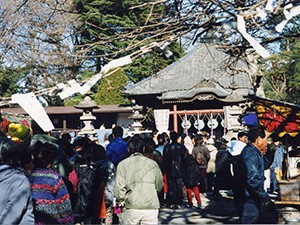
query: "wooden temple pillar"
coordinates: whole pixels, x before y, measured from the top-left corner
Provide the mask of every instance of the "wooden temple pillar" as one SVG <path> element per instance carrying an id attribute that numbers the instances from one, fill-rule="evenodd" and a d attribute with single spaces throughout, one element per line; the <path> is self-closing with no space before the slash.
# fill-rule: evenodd
<path id="1" fill-rule="evenodd" d="M 178 113 L 177 109 L 177 105 L 175 103 L 173 106 L 173 120 L 174 126 L 173 124 L 174 128 L 174 131 L 178 132 L 178 118 L 177 111 Z"/>

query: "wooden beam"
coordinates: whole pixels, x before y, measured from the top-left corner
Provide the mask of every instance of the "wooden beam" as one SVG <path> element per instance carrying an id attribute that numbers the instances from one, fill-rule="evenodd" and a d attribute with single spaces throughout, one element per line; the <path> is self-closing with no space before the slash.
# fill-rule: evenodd
<path id="1" fill-rule="evenodd" d="M 300 205 L 300 202 L 298 201 L 275 201 L 275 204 L 282 205 Z"/>
<path id="2" fill-rule="evenodd" d="M 217 113 L 224 113 L 224 109 L 213 109 L 197 110 L 187 110 L 177 111 L 177 105 L 174 105 L 173 106 L 173 111 L 170 111 L 170 115 L 176 115 L 174 114 L 178 115 L 193 114 L 200 114 Z M 176 106 L 176 111 L 174 108 Z"/>

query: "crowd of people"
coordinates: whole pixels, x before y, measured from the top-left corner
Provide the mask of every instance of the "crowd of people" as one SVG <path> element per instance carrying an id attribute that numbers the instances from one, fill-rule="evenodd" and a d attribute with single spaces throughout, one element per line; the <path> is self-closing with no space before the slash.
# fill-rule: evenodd
<path id="1" fill-rule="evenodd" d="M 222 139 L 218 145 L 214 139 L 205 134 L 180 135 L 174 131 L 157 135 L 143 134 L 137 134 L 124 138 L 123 127 L 117 126 L 112 129 L 112 133 L 105 136 L 105 146 L 87 137 L 79 136 L 71 140 L 70 134 L 64 133 L 58 138 L 46 133 L 33 121 L 31 125 L 32 133 L 29 139 L 16 142 L 6 135 L 2 134 L 0 142 L 0 224 L 141 224 L 158 224 L 158 216 L 160 207 L 168 207 L 175 210 L 182 207 L 195 207 L 201 210 L 203 206 L 201 200 L 204 196 L 212 200 L 217 200 L 222 197 L 219 191 L 223 189 L 231 189 L 234 194 L 235 205 L 240 217 L 240 223 L 252 223 L 267 222 L 261 216 L 261 211 L 276 213 L 276 208 L 267 191 L 276 192 L 278 179 L 283 158 L 282 146 L 276 142 L 272 145 L 268 144 L 268 137 L 263 127 L 259 126 L 250 128 L 248 133 L 240 132 L 236 138 L 229 141 Z M 270 178 L 272 181 L 266 190 L 264 171 L 270 168 L 271 174 Z M 186 194 L 188 204 L 184 206 L 184 198 Z"/>

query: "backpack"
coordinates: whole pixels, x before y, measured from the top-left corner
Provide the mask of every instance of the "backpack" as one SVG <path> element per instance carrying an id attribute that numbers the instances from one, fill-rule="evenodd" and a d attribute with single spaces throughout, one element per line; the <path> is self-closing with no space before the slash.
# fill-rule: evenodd
<path id="1" fill-rule="evenodd" d="M 206 159 L 204 155 L 201 151 L 198 151 L 195 158 L 196 158 L 197 163 L 200 165 L 206 165 Z"/>

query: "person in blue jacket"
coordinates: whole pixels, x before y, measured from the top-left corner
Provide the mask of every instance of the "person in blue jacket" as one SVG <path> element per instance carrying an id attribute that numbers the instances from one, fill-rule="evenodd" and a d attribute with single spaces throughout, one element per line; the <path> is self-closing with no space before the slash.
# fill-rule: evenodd
<path id="1" fill-rule="evenodd" d="M 31 161 L 31 155 L 28 151 L 26 146 L 22 144 L 13 142 L 12 140 L 6 137 L 1 137 L 0 140 L 0 224 L 16 224 L 33 225 L 35 222 L 34 218 L 33 209 L 30 186 L 29 180 L 26 176 L 27 172 L 25 168 Z"/>
<path id="2" fill-rule="evenodd" d="M 118 163 L 128 155 L 128 146 L 127 142 L 123 140 L 122 135 L 123 137 L 123 128 L 119 126 L 117 126 L 112 129 L 112 134 L 114 139 L 107 145 L 106 150 L 106 155 L 109 160 L 111 160 L 115 167 L 117 167 Z"/>
<path id="3" fill-rule="evenodd" d="M 274 158 L 274 151 L 268 150 L 268 135 L 263 126 L 258 125 L 250 128 L 248 134 L 249 143 L 244 147 L 241 153 L 238 157 L 234 169 L 234 176 L 236 188 L 236 192 L 234 198 L 238 202 L 237 207 L 240 217 L 240 223 L 244 224 L 271 223 L 276 222 L 276 217 L 275 215 L 276 207 L 274 203 L 270 198 L 268 194 L 264 189 L 264 170 L 270 167 Z M 274 212 L 273 220 L 267 221 L 263 221 L 261 217 L 264 213 L 269 215 Z"/>

